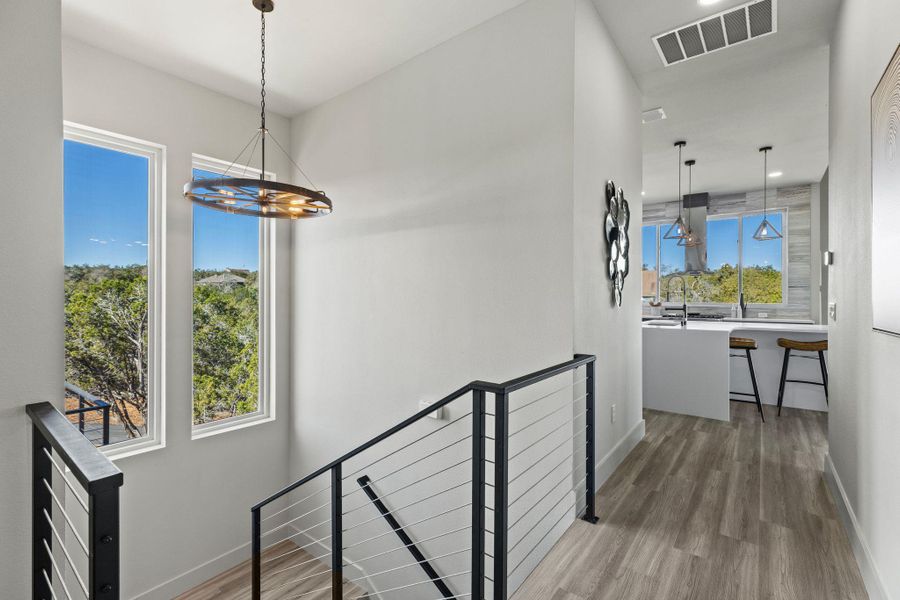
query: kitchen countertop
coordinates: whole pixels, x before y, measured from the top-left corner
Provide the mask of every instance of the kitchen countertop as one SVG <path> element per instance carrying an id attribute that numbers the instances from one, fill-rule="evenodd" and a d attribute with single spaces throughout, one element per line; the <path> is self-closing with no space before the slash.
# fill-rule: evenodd
<path id="1" fill-rule="evenodd" d="M 766 331 L 792 333 L 816 333 L 827 334 L 829 328 L 824 325 L 778 322 L 741 321 L 689 320 L 685 327 L 681 327 L 677 320 L 661 320 L 655 321 L 648 321 L 643 323 L 641 327 L 662 331 L 670 330 L 676 332 L 717 332 L 730 333 L 737 330 L 746 331 Z M 660 321 L 667 323 L 674 323 L 674 325 L 658 325 Z"/>

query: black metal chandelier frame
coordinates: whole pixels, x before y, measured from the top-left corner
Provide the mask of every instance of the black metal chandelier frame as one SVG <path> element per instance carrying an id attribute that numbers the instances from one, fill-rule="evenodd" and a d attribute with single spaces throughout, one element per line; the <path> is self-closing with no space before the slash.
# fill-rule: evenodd
<path id="1" fill-rule="evenodd" d="M 184 197 L 196 204 L 228 213 L 268 218 L 299 219 L 326 216 L 333 211 L 333 203 L 324 192 L 317 190 L 301 167 L 296 163 L 266 127 L 266 39 L 265 14 L 274 10 L 274 0 L 252 0 L 253 5 L 261 14 L 261 59 L 260 126 L 258 130 L 219 178 L 205 179 L 194 179 L 184 185 Z M 310 184 L 309 188 L 287 183 L 265 179 L 266 139 L 271 139 L 298 171 Z M 246 177 L 246 167 L 241 177 L 229 177 L 228 173 L 238 162 L 251 144 L 254 145 L 247 160 L 251 162 L 258 144 L 261 148 L 261 166 L 259 179 Z"/>

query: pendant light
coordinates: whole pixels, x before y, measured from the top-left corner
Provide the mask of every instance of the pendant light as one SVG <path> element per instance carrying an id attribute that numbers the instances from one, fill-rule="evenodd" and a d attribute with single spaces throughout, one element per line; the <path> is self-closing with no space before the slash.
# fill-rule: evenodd
<path id="1" fill-rule="evenodd" d="M 266 127 L 265 14 L 274 10 L 274 0 L 252 0 L 253 6 L 260 12 L 261 24 L 261 63 L 260 126 L 255 135 L 251 138 L 221 177 L 210 179 L 195 179 L 184 185 L 184 196 L 196 204 L 228 213 L 270 218 L 299 219 L 325 216 L 332 212 L 332 202 L 322 191 L 318 191 L 303 171 Z M 266 140 L 270 138 L 279 149 L 309 183 L 310 188 L 265 179 Z M 241 176 L 228 175 L 251 144 L 252 148 L 246 160 L 251 161 L 257 145 L 261 147 L 261 168 L 259 178 L 246 177 L 246 168 Z"/>
<path id="2" fill-rule="evenodd" d="M 669 228 L 664 235 L 664 239 L 672 240 L 673 239 L 681 240 L 685 238 L 687 229 L 684 222 L 682 215 L 681 175 L 682 161 L 682 150 L 686 145 L 686 141 L 677 141 L 674 145 L 678 150 L 678 161 L 677 165 L 678 169 L 678 204 L 679 211 L 677 219 Z"/>
<path id="3" fill-rule="evenodd" d="M 685 236 L 678 241 L 678 246 L 687 247 L 696 247 L 700 246 L 700 238 L 694 234 L 692 227 L 692 213 L 688 211 L 688 221 Z M 689 190 L 688 197 L 692 195 L 692 171 L 693 167 L 696 163 L 696 160 L 691 159 L 684 162 L 685 166 L 688 166 L 689 178 Z"/>
<path id="4" fill-rule="evenodd" d="M 768 241 L 780 239 L 784 236 L 771 224 L 767 217 L 767 179 L 768 175 L 767 168 L 767 153 L 773 149 L 770 145 L 759 149 L 764 155 L 764 169 L 763 173 L 764 181 L 764 209 L 763 220 L 753 235 L 753 238 L 759 241 Z"/>

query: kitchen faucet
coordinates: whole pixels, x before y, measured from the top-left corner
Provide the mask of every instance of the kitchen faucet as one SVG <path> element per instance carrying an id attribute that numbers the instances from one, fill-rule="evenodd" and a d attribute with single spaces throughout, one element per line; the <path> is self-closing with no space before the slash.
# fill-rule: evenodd
<path id="1" fill-rule="evenodd" d="M 687 315 L 688 313 L 686 301 L 686 281 L 682 276 L 678 275 L 669 278 L 667 289 L 667 299 L 668 299 L 672 283 L 676 278 L 682 281 L 682 299 L 683 301 L 681 309 L 682 313 L 681 322 L 681 327 L 686 327 L 687 323 Z"/>

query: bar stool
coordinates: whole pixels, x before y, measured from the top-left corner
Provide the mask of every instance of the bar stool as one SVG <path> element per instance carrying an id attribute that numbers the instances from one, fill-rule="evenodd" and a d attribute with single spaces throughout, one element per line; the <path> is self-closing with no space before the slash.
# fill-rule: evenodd
<path id="1" fill-rule="evenodd" d="M 822 386 L 824 388 L 826 404 L 828 404 L 828 377 L 827 368 L 824 357 L 824 352 L 828 350 L 828 340 L 808 341 L 802 341 L 783 338 L 778 338 L 777 345 L 785 349 L 778 396 L 778 413 L 780 417 L 782 407 L 785 384 L 791 382 Z M 792 351 L 799 352 L 816 353 L 819 363 L 822 376 L 822 382 L 802 380 L 787 379 L 788 366 Z M 816 356 L 797 355 L 801 358 L 815 360 Z"/>
<path id="2" fill-rule="evenodd" d="M 747 359 L 753 389 L 753 393 L 730 391 L 732 395 L 750 396 L 754 397 L 760 415 L 763 422 L 765 422 L 765 417 L 760 397 L 756 378 L 752 360 L 751 351 L 757 350 L 757 343 L 753 338 L 730 337 L 729 342 L 730 350 L 744 350 L 743 354 L 730 354 L 730 357 L 743 358 Z M 732 400 L 742 402 L 749 402 L 745 400 L 730 398 Z"/>

